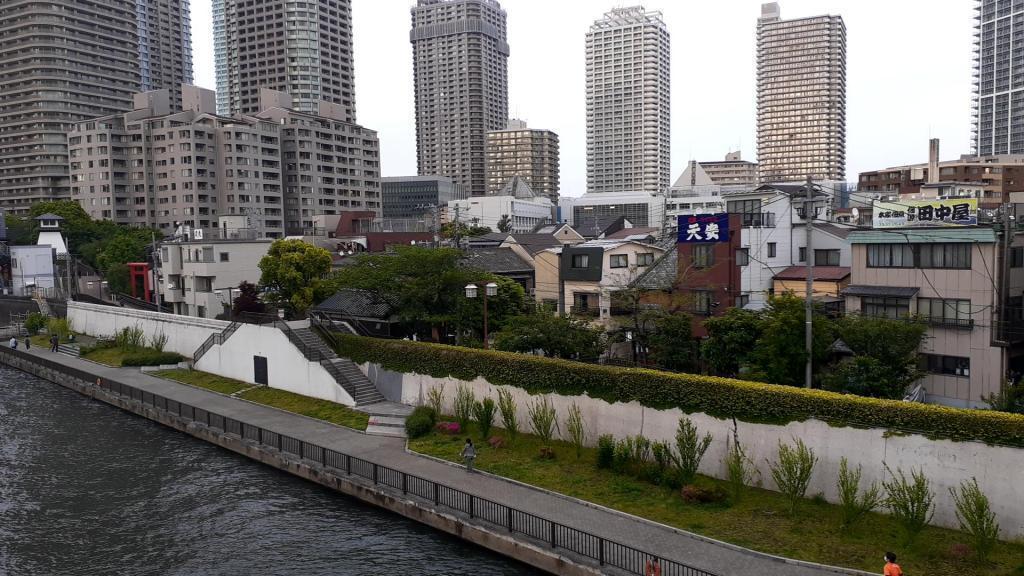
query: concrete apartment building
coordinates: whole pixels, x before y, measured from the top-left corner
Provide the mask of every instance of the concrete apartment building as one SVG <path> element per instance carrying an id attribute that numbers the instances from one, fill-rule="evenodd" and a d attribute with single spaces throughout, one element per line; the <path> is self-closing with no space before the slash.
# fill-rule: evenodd
<path id="1" fill-rule="evenodd" d="M 36 202 L 69 197 L 68 154 L 65 131 L 70 124 L 89 118 L 128 111 L 132 108 L 132 94 L 140 90 L 139 45 L 135 2 L 119 0 L 55 0 L 44 3 L 4 2 L 0 7 L 0 109 L 0 207 L 13 214 L 25 213 Z"/>
<path id="2" fill-rule="evenodd" d="M 416 117 L 418 173 L 422 176 L 447 176 L 474 196 L 484 196 L 488 190 L 485 149 L 487 132 L 504 128 L 508 119 L 508 86 L 507 61 L 509 54 L 506 32 L 506 13 L 496 0 L 419 0 L 411 9 L 412 28 L 410 33 L 413 55 Z"/>
<path id="3" fill-rule="evenodd" d="M 1024 86 L 1019 71 L 1024 62 L 1024 46 L 1020 43 L 1018 30 L 1024 23 L 1024 4 L 1002 0 L 976 0 L 975 7 L 973 132 L 972 145 L 974 153 L 980 156 L 990 156 L 1012 154 L 1024 154 Z"/>
<path id="4" fill-rule="evenodd" d="M 782 20 L 778 3 L 764 3 L 757 24 L 757 135 L 759 180 L 763 183 L 803 181 L 809 176 L 816 181 L 843 181 L 845 172 L 846 136 L 846 29 L 841 16 L 819 16 Z"/>
<path id="5" fill-rule="evenodd" d="M 214 37 L 214 47 L 216 90 L 216 113 L 224 117 L 230 115 L 230 95 L 228 69 L 227 34 L 226 29 L 226 0 L 212 0 L 212 22 Z"/>
<path id="6" fill-rule="evenodd" d="M 559 136 L 550 130 L 530 129 L 525 121 L 512 119 L 504 130 L 487 132 L 486 156 L 487 162 L 487 194 L 499 193 L 513 177 L 518 176 L 525 180 L 534 193 L 547 197 L 552 203 L 557 203 L 559 192 Z"/>
<path id="7" fill-rule="evenodd" d="M 723 161 L 707 161 L 699 162 L 700 166 L 704 171 L 712 183 L 724 186 L 746 186 L 753 188 L 757 186 L 758 163 L 742 160 L 741 151 L 728 152 Z"/>
<path id="8" fill-rule="evenodd" d="M 141 92 L 165 89 L 170 91 L 171 110 L 182 110 L 182 99 L 181 86 L 193 84 L 190 10 L 188 0 L 136 0 L 141 84 Z"/>
<path id="9" fill-rule="evenodd" d="M 350 124 L 356 121 L 353 59 L 351 0 L 311 0 L 304 2 L 254 2 L 250 0 L 217 0 L 223 3 L 223 26 L 215 22 L 214 31 L 215 59 L 218 72 L 218 90 L 226 83 L 229 114 L 254 114 L 260 111 L 260 89 L 269 89 L 290 94 L 295 111 L 317 114 L 321 101 L 339 105 L 341 110 L 340 119 Z"/>
<path id="10" fill-rule="evenodd" d="M 436 209 L 444 209 L 452 201 L 465 199 L 468 195 L 464 187 L 447 177 L 421 176 L 408 176 L 406 177 L 385 177 L 381 179 L 383 217 L 389 219 L 420 218 Z"/>
<path id="11" fill-rule="evenodd" d="M 473 222 L 480 226 L 488 227 L 495 232 L 499 231 L 499 224 L 507 215 L 511 233 L 529 233 L 541 224 L 551 223 L 554 205 L 546 195 L 537 194 L 520 176 L 514 176 L 505 188 L 496 193 L 481 197 L 472 197 L 462 200 L 451 201 L 448 205 L 449 218 L 453 215 L 456 207 L 459 208 L 460 222 Z"/>
<path id="12" fill-rule="evenodd" d="M 587 193 L 643 191 L 649 193 L 665 193 L 670 181 L 670 35 L 660 12 L 646 12 L 642 6 L 612 9 L 592 25 L 586 37 Z"/>

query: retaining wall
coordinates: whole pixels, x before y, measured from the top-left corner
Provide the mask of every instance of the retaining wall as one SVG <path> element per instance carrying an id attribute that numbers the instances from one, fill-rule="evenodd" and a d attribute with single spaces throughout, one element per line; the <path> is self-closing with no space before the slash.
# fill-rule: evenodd
<path id="1" fill-rule="evenodd" d="M 67 316 L 74 330 L 97 338 L 112 338 L 124 328 L 140 327 L 147 336 L 147 344 L 150 337 L 161 334 L 166 335 L 168 339 L 164 350 L 176 352 L 190 358 L 209 336 L 225 329 L 230 323 L 225 321 L 192 317 L 149 311 L 136 310 L 78 302 L 68 302 Z"/>

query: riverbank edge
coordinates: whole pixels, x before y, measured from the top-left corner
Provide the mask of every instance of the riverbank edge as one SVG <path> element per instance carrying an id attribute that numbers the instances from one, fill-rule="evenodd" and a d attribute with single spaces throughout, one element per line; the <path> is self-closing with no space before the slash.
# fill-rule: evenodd
<path id="1" fill-rule="evenodd" d="M 571 576 L 589 576 L 607 573 L 558 552 L 440 510 L 416 501 L 399 497 L 380 487 L 368 485 L 357 478 L 338 475 L 319 465 L 202 424 L 109 392 L 97 385 L 102 379 L 94 374 L 87 379 L 88 372 L 49 363 L 20 351 L 5 349 L 0 354 L 0 363 L 59 385 L 91 398 L 207 442 L 374 506 L 384 509 L 548 573 Z"/>

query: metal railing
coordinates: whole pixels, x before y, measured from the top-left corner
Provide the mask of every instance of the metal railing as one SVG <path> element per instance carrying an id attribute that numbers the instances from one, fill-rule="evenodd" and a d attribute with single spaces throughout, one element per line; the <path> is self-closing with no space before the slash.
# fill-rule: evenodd
<path id="1" fill-rule="evenodd" d="M 647 562 L 657 562 L 665 576 L 719 576 L 714 573 L 680 563 L 484 498 L 420 477 L 341 452 L 314 444 L 115 381 L 97 378 L 94 374 L 55 362 L 47 358 L 32 357 L 32 362 L 52 368 L 121 397 L 234 436 L 317 464 L 335 473 L 368 481 L 375 487 L 382 487 L 431 505 L 468 516 L 470 520 L 482 522 L 507 530 L 510 535 L 523 535 L 551 548 L 564 550 L 604 566 L 614 567 L 631 574 L 644 575 Z M 8 349 L 0 352 L 19 356 L 23 354 Z"/>
<path id="2" fill-rule="evenodd" d="M 338 357 L 327 344 L 320 340 L 315 331 L 311 331 L 314 337 L 318 338 L 318 343 L 322 346 L 331 350 L 330 353 L 324 353 L 314 345 L 310 345 L 303 341 L 289 325 L 284 321 L 277 321 L 273 325 L 282 331 L 293 345 L 296 346 L 307 360 L 318 363 Z"/>
<path id="3" fill-rule="evenodd" d="M 221 345 L 237 330 L 240 325 L 238 322 L 233 322 L 227 327 L 219 333 L 211 334 L 193 355 L 193 363 L 197 362 L 215 345 Z"/>

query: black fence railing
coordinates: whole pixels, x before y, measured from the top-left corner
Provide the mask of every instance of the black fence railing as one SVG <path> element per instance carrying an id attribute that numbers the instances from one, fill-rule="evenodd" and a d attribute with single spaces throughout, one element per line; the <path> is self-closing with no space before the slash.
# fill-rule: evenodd
<path id="1" fill-rule="evenodd" d="M 384 487 L 433 505 L 466 515 L 469 519 L 483 522 L 532 539 L 543 545 L 573 553 L 600 565 L 614 567 L 631 574 L 643 575 L 649 563 L 657 563 L 665 576 L 718 576 L 713 573 L 671 560 L 526 512 L 439 483 L 225 416 L 112 380 L 98 379 L 92 374 L 35 356 L 31 361 L 55 368 L 69 375 L 91 383 L 113 394 L 238 437 L 320 465 L 334 472 L 363 479 L 378 487 Z"/>

